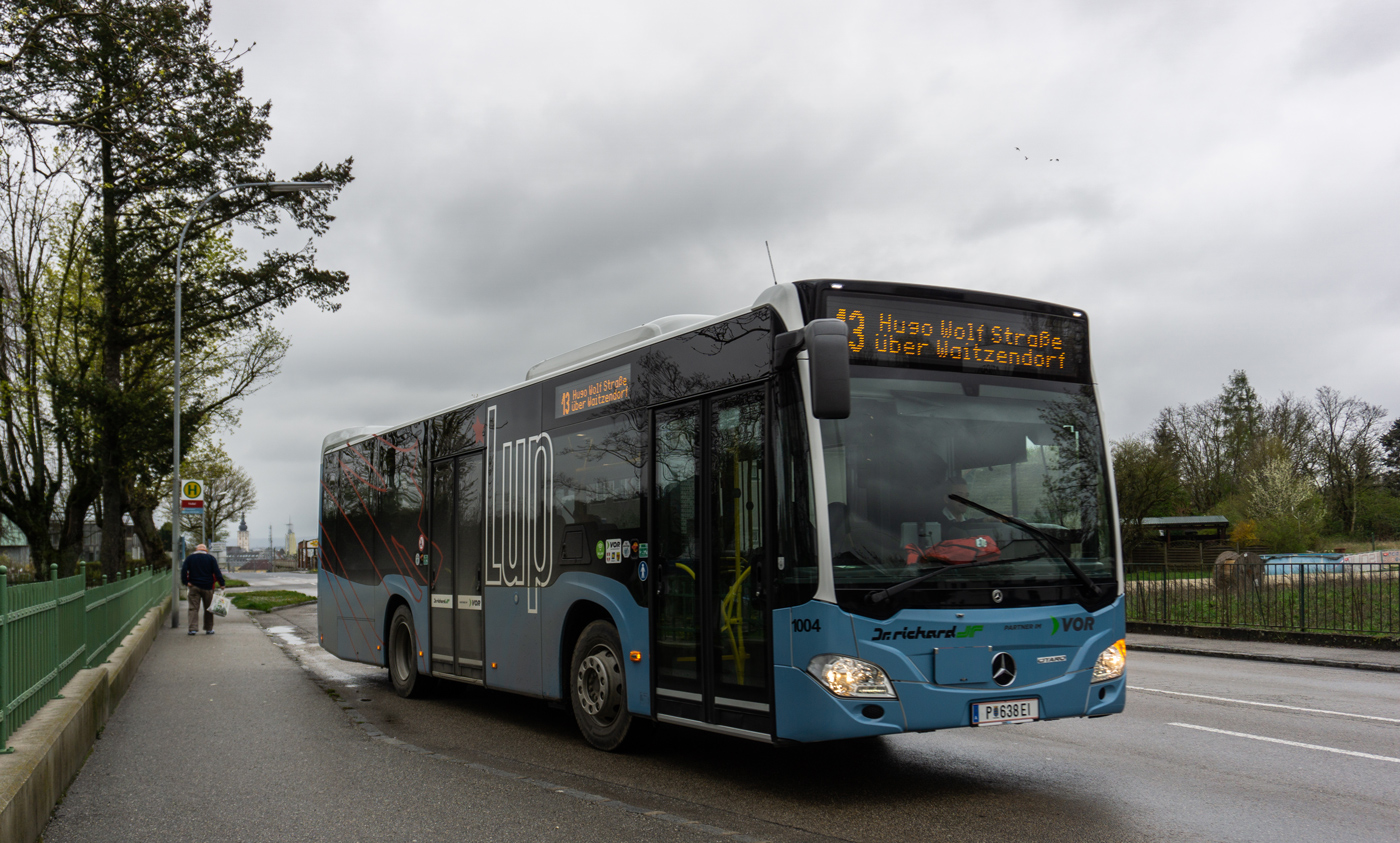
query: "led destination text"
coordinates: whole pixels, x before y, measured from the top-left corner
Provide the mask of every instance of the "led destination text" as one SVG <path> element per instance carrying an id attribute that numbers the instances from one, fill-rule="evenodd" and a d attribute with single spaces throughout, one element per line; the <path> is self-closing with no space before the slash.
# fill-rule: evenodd
<path id="1" fill-rule="evenodd" d="M 847 323 L 849 348 L 854 361 L 960 369 L 967 371 L 996 371 L 1063 378 L 1078 378 L 1083 374 L 1084 323 L 1064 317 L 947 303 L 897 303 L 835 295 L 828 299 L 828 314 Z"/>
<path id="2" fill-rule="evenodd" d="M 573 382 L 556 388 L 555 418 L 561 418 L 578 413 L 603 407 L 628 398 L 630 383 L 630 365 L 602 373 L 587 379 Z"/>
<path id="3" fill-rule="evenodd" d="M 938 357 L 997 364 L 1025 366 L 1040 369 L 1065 369 L 1064 339 L 1046 330 L 1035 333 L 1018 332 L 1005 326 L 972 323 L 958 324 L 950 320 L 940 320 L 936 328 L 933 323 L 901 319 L 887 313 L 879 313 L 875 330 L 870 330 L 863 311 L 838 309 L 836 317 L 848 322 L 850 333 L 849 345 L 853 354 L 861 354 L 869 343 L 876 353 L 921 356 L 932 354 Z"/>

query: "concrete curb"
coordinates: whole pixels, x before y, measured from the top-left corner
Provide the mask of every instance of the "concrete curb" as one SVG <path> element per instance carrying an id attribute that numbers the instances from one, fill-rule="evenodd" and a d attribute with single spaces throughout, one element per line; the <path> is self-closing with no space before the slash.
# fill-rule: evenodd
<path id="1" fill-rule="evenodd" d="M 82 768 L 95 741 L 131 683 L 170 609 L 170 597 L 166 597 L 161 605 L 147 612 L 103 665 L 81 671 L 62 689 L 63 699 L 52 700 L 10 737 L 13 754 L 0 756 L 0 839 L 9 843 L 33 843 L 39 839 L 54 808 Z"/>
<path id="2" fill-rule="evenodd" d="M 1173 645 L 1135 644 L 1127 644 L 1129 650 L 1225 658 L 1350 669 L 1400 673 L 1400 666 L 1380 663 L 1333 659 L 1212 650 Z"/>

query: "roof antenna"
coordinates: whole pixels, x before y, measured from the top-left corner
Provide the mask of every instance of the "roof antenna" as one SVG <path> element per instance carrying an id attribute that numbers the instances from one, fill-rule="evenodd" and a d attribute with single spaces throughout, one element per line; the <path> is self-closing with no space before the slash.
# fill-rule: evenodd
<path id="1" fill-rule="evenodd" d="M 773 275 L 774 285 L 777 285 L 776 273 L 774 267 L 771 252 L 771 248 L 768 241 L 765 239 L 765 247 L 767 251 L 770 264 L 770 270 Z"/>

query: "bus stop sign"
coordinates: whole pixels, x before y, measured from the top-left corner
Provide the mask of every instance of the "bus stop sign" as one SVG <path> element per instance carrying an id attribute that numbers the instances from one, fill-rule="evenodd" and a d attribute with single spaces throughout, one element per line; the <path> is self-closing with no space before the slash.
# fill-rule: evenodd
<path id="1" fill-rule="evenodd" d="M 194 480 L 185 480 L 181 488 L 181 512 L 198 512 L 203 510 L 205 506 L 204 495 L 204 485 L 202 481 Z"/>

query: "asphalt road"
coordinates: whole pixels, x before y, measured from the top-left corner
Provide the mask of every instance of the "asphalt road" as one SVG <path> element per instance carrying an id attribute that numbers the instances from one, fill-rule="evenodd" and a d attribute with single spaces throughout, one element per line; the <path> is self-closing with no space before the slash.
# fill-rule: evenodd
<path id="1" fill-rule="evenodd" d="M 315 605 L 261 618 L 278 644 L 340 698 L 348 716 L 380 741 L 405 750 L 423 750 L 498 771 L 545 779 L 565 788 L 753 837 L 777 841 L 849 840 L 1228 841 L 1300 840 L 1367 841 L 1394 839 L 1400 810 L 1400 674 L 1140 652 L 1130 654 L 1128 711 L 1111 718 L 990 727 L 829 744 L 773 747 L 676 728 L 659 728 L 649 744 L 626 754 L 604 754 L 584 745 L 568 712 L 539 701 L 467 686 L 449 685 L 431 700 L 407 701 L 396 697 L 383 670 L 340 661 L 314 646 Z"/>

